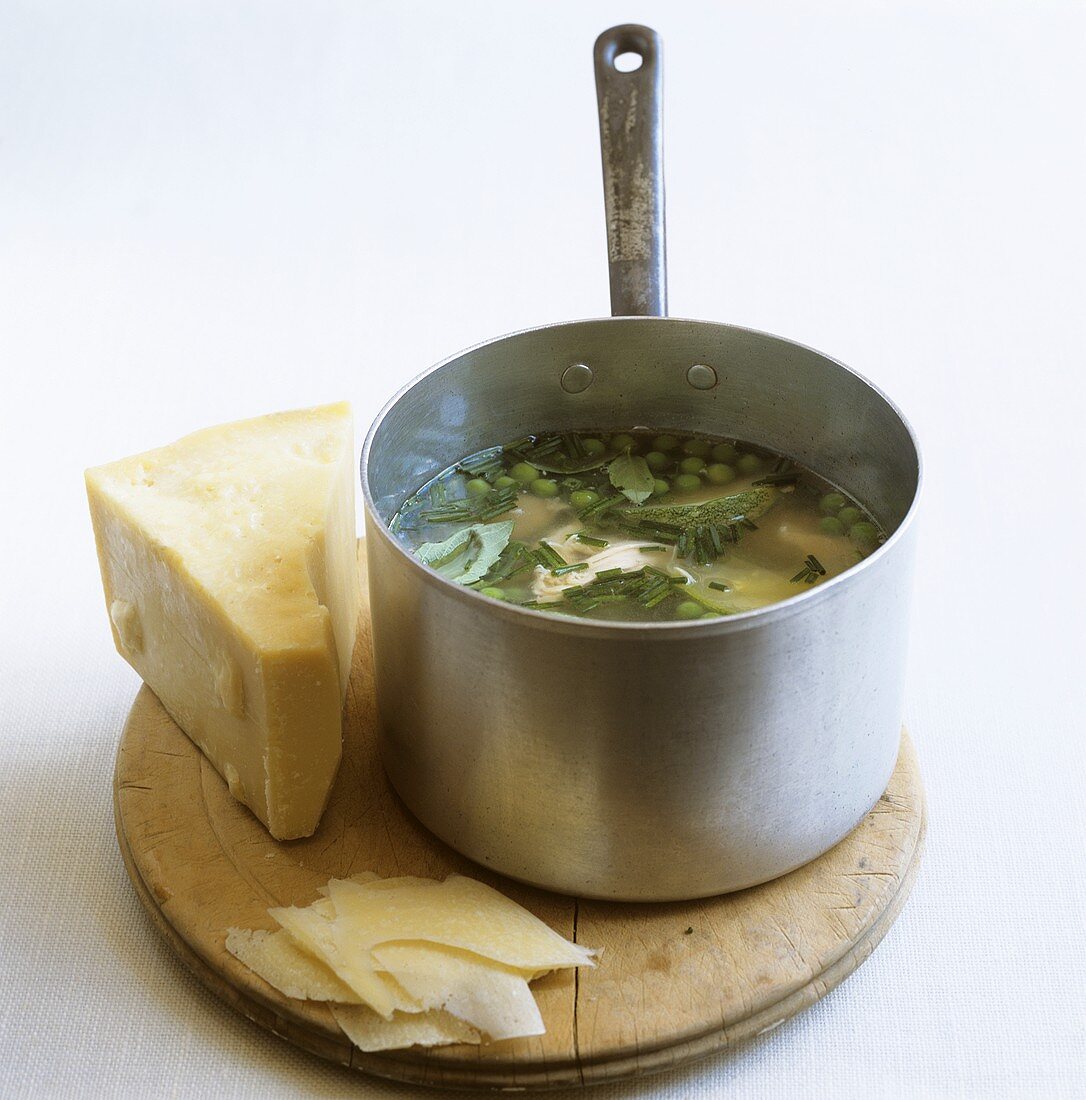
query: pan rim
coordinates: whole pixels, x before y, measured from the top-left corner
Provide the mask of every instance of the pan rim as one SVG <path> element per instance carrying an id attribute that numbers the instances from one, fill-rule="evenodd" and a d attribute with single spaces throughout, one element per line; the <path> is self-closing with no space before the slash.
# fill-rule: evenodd
<path id="1" fill-rule="evenodd" d="M 707 636 L 735 633 L 796 614 L 838 593 L 850 580 L 881 564 L 908 535 L 917 514 L 924 486 L 924 462 L 916 432 L 898 404 L 878 385 L 858 371 L 830 355 L 801 342 L 752 327 L 693 318 L 645 316 L 609 316 L 568 320 L 525 328 L 483 340 L 442 359 L 406 382 L 386 401 L 367 430 L 360 457 L 359 468 L 367 532 L 374 531 L 423 581 L 456 599 L 469 600 L 538 629 L 583 636 L 616 637 L 657 637 L 674 632 Z M 392 408 L 414 388 L 450 364 L 485 347 L 521 336 L 587 324 L 673 322 L 728 330 L 789 345 L 812 354 L 853 376 L 882 400 L 903 425 L 916 458 L 916 483 L 908 510 L 890 537 L 872 554 L 827 581 L 764 607 L 710 619 L 664 621 L 647 623 L 591 620 L 539 609 L 525 608 L 487 596 L 447 579 L 422 562 L 390 532 L 378 512 L 369 486 L 369 461 L 377 433 Z"/>

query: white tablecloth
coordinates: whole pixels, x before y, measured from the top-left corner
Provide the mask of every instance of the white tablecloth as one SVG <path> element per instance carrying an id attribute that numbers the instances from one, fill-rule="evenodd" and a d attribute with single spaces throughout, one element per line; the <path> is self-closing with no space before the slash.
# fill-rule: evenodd
<path id="1" fill-rule="evenodd" d="M 926 446 L 927 476 L 907 719 L 920 752 L 930 804 L 929 849 L 912 900 L 871 961 L 816 1007 L 754 1044 L 675 1074 L 597 1090 L 602 1097 L 1059 1097 L 1086 1091 L 1084 772 L 1084 399 L 1086 7 L 1069 3 L 589 3 L 511 4 L 39 2 L 0 5 L 0 390 L 3 505 L 0 640 L 0 1092 L 5 1096 L 408 1096 L 405 1090 L 328 1066 L 263 1033 L 204 992 L 160 942 L 129 889 L 114 840 L 110 801 L 114 745 L 138 680 L 111 648 L 81 483 L 82 467 L 162 443 L 207 423 L 348 397 L 362 429 L 393 389 L 437 358 L 492 334 L 609 308 L 590 45 L 601 28 L 633 18 L 654 24 L 665 38 L 672 311 L 766 328 L 830 351 L 872 377 L 906 408 Z"/>

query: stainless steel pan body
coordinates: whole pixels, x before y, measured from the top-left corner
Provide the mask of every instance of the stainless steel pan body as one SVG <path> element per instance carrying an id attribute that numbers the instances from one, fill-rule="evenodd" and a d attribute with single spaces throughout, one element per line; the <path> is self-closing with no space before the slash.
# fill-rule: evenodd
<path id="1" fill-rule="evenodd" d="M 847 367 L 800 344 L 735 326 L 652 316 L 621 316 L 543 327 L 491 340 L 437 365 L 394 397 L 371 428 L 362 458 L 382 755 L 390 779 L 410 809 L 440 838 L 482 864 L 528 882 L 577 895 L 634 900 L 689 899 L 739 889 L 778 876 L 822 854 L 851 830 L 881 795 L 894 766 L 899 737 L 920 461 L 914 437 L 900 413 L 881 392 Z M 415 559 L 386 527 L 406 493 L 466 453 L 540 429 L 593 430 L 639 426 L 742 438 L 788 454 L 858 497 L 892 534 L 882 547 L 854 569 L 778 605 L 724 619 L 655 624 L 595 623 L 519 609 L 447 582 Z M 621 27 L 601 35 L 596 54 L 615 312 L 664 313 L 663 191 L 660 161 L 658 41 L 646 28 Z M 632 47 L 644 60 L 635 73 L 617 73 L 612 58 Z"/>

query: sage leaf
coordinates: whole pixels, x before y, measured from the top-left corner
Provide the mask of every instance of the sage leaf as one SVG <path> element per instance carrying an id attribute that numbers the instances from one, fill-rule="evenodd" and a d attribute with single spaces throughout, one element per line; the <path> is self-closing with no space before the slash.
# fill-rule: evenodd
<path id="1" fill-rule="evenodd" d="M 461 529 L 442 542 L 421 544 L 415 551 L 418 558 L 448 579 L 463 585 L 475 583 L 490 571 L 508 544 L 514 527 L 513 520 L 495 523 L 472 525 Z"/>
<path id="2" fill-rule="evenodd" d="M 654 506 L 639 509 L 628 514 L 638 522 L 671 524 L 684 529 L 700 526 L 729 524 L 744 518 L 752 520 L 761 516 L 780 499 L 780 492 L 772 486 L 759 486 L 742 492 L 695 504 L 679 504 Z"/>
<path id="3" fill-rule="evenodd" d="M 631 455 L 628 451 L 613 459 L 608 468 L 609 479 L 613 487 L 621 492 L 627 499 L 636 504 L 641 504 L 651 496 L 654 487 L 655 479 L 644 458 Z"/>

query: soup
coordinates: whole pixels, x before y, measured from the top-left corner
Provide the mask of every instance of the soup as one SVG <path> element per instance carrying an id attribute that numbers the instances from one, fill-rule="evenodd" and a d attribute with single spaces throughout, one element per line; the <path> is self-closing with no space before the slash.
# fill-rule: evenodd
<path id="1" fill-rule="evenodd" d="M 742 442 L 635 429 L 627 432 L 539 434 L 473 453 L 438 474 L 404 502 L 389 527 L 421 560 L 447 578 L 494 598 L 531 609 L 598 620 L 649 622 L 717 618 L 777 603 L 845 571 L 876 549 L 884 537 L 876 521 L 857 501 L 792 460 Z"/>

